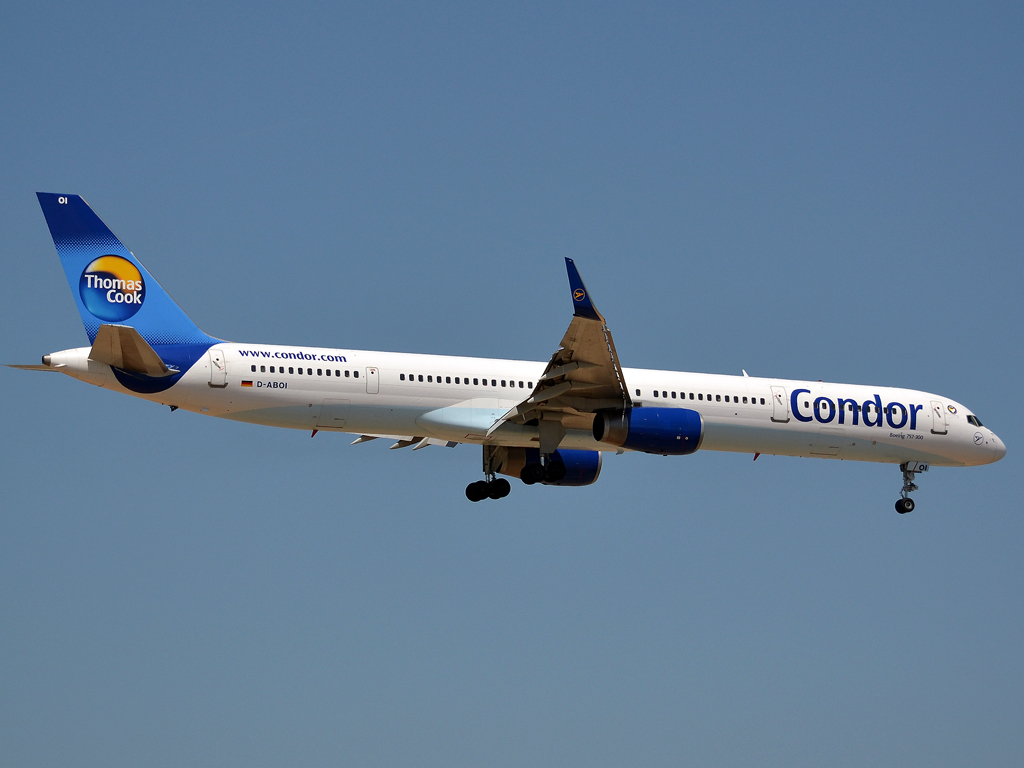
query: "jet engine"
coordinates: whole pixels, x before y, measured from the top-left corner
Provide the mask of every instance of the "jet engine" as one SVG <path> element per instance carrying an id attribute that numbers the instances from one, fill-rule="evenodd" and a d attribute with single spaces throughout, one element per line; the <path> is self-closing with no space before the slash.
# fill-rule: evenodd
<path id="1" fill-rule="evenodd" d="M 593 425 L 593 433 L 595 440 L 628 449 L 657 455 L 685 455 L 697 451 L 704 437 L 703 420 L 699 413 L 690 409 L 678 408 L 637 407 L 618 411 L 604 411 L 596 414 Z"/>
<path id="2" fill-rule="evenodd" d="M 582 486 L 594 483 L 598 478 L 602 465 L 602 457 L 599 451 L 563 449 L 557 450 L 549 456 L 547 462 L 542 466 L 539 450 L 535 448 L 524 448 L 508 447 L 503 461 L 497 471 L 501 474 L 522 479 L 527 484 L 541 483 L 546 485 L 567 486 Z"/>

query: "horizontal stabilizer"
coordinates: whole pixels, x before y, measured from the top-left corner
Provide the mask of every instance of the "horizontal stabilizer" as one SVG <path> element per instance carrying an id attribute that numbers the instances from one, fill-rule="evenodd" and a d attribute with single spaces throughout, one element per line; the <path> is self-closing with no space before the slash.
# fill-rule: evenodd
<path id="1" fill-rule="evenodd" d="M 170 369 L 155 351 L 136 329 L 129 326 L 104 324 L 99 327 L 89 356 L 91 360 L 130 372 L 157 378 L 174 375 L 179 372 Z"/>
<path id="2" fill-rule="evenodd" d="M 43 365 L 21 365 L 7 364 L 6 367 L 23 370 L 42 371 L 60 372 L 59 368 Z"/>

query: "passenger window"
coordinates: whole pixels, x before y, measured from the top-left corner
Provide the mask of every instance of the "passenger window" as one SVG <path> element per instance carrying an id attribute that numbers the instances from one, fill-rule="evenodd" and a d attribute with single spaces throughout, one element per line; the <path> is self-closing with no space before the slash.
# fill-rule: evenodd
<path id="1" fill-rule="evenodd" d="M 353 377 L 355 378 L 359 378 L 359 372 L 360 371 L 356 370 L 354 371 L 353 372 Z"/>
<path id="2" fill-rule="evenodd" d="M 519 388 L 524 388 L 524 382 L 520 380 L 518 383 Z"/>
<path id="3" fill-rule="evenodd" d="M 423 383 L 424 379 L 423 375 L 418 375 L 418 381 Z"/>
<path id="4" fill-rule="evenodd" d="M 726 395 L 725 398 L 725 402 L 730 402 L 730 396 Z"/>
<path id="5" fill-rule="evenodd" d="M 345 370 L 344 374 L 346 378 L 349 377 L 350 377 L 350 372 L 349 370 Z"/>
<path id="6" fill-rule="evenodd" d="M 656 390 L 655 389 L 653 393 L 656 398 L 659 396 L 659 392 Z"/>
<path id="7" fill-rule="evenodd" d="M 747 404 L 747 397 L 743 397 L 743 401 L 742 399 L 743 404 Z"/>
<path id="8" fill-rule="evenodd" d="M 482 382 L 483 386 L 487 386 L 487 379 L 482 379 Z"/>
<path id="9" fill-rule="evenodd" d="M 326 368 L 325 373 L 329 378 L 331 375 L 331 371 L 330 369 L 327 369 Z"/>
<path id="10" fill-rule="evenodd" d="M 689 393 L 689 399 L 692 400 L 694 399 L 694 393 L 690 392 L 692 393 Z"/>
<path id="11" fill-rule="evenodd" d="M 760 403 L 761 405 L 765 405 L 765 400 L 764 398 L 760 398 Z"/>
<path id="12" fill-rule="evenodd" d="M 676 399 L 676 392 L 674 391 L 673 390 L 670 394 L 672 399 Z"/>
<path id="13" fill-rule="evenodd" d="M 302 368 L 298 368 L 298 374 L 301 375 L 303 374 L 303 370 Z"/>
<path id="14" fill-rule="evenodd" d="M 804 406 L 806 408 L 810 406 L 809 402 L 805 401 Z"/>
<path id="15" fill-rule="evenodd" d="M 474 378 L 473 381 L 474 386 L 479 386 L 479 380 L 476 378 Z"/>
<path id="16" fill-rule="evenodd" d="M 455 377 L 455 384 L 460 384 L 460 377 Z"/>
<path id="17" fill-rule="evenodd" d="M 256 372 L 256 367 L 257 366 L 253 365 L 251 367 L 251 372 Z"/>
<path id="18" fill-rule="evenodd" d="M 496 384 L 496 380 L 491 380 L 491 386 L 497 386 Z"/>
<path id="19" fill-rule="evenodd" d="M 641 391 L 640 389 L 636 389 L 635 392 L 636 396 L 641 396 Z"/>
<path id="20" fill-rule="evenodd" d="M 260 366 L 260 370 L 265 373 L 266 371 L 266 366 Z"/>
<path id="21" fill-rule="evenodd" d="M 663 398 L 667 398 L 667 391 L 662 391 L 662 396 Z"/>
<path id="22" fill-rule="evenodd" d="M 340 370 L 336 369 L 335 370 L 335 375 L 336 377 L 340 377 L 341 375 Z"/>
<path id="23" fill-rule="evenodd" d="M 317 369 L 317 374 L 318 376 L 322 376 L 323 375 L 322 370 L 323 369 Z"/>
<path id="24" fill-rule="evenodd" d="M 312 370 L 311 368 L 307 368 L 307 375 L 312 375 Z"/>
<path id="25" fill-rule="evenodd" d="M 719 402 L 721 401 L 721 397 L 720 395 L 716 395 L 716 401 Z"/>
<path id="26" fill-rule="evenodd" d="M 527 382 L 527 387 L 532 389 L 533 387 L 533 386 L 532 382 Z M 639 389 L 638 392 L 639 394 Z"/>
<path id="27" fill-rule="evenodd" d="M 288 370 L 289 374 L 294 374 L 294 368 L 290 367 L 289 368 Z"/>
<path id="28" fill-rule="evenodd" d="M 506 386 L 506 380 L 501 380 L 501 386 L 504 387 Z"/>
<path id="29" fill-rule="evenodd" d="M 402 373 L 400 375 L 400 381 L 405 381 L 405 375 L 406 374 Z"/>
<path id="30" fill-rule="evenodd" d="M 446 383 L 451 384 L 451 377 L 446 377 Z"/>
<path id="31" fill-rule="evenodd" d="M 704 398 L 702 393 L 698 393 L 698 399 L 702 401 L 703 401 Z"/>
<path id="32" fill-rule="evenodd" d="M 428 375 L 427 377 L 427 381 L 428 383 L 432 383 L 433 379 L 431 375 Z"/>
<path id="33" fill-rule="evenodd" d="M 275 371 L 275 366 L 270 366 L 270 373 L 274 373 Z"/>

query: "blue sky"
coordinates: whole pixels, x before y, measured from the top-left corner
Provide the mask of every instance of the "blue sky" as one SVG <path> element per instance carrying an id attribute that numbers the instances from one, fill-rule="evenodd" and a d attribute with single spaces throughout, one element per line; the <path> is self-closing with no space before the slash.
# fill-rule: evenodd
<path id="1" fill-rule="evenodd" d="M 1016 4 L 705 5 L 219 4 L 39 3 L 4 9 L 0 26 L 0 205 L 5 231 L 2 362 L 22 363 L 87 342 L 33 192 L 80 193 L 207 333 L 240 341 L 547 359 L 571 313 L 562 257 L 574 257 L 628 365 L 926 388 L 966 403 L 1008 443 L 999 465 L 926 474 L 913 515 L 894 514 L 900 475 L 894 466 L 707 453 L 681 458 L 611 456 L 597 485 L 578 490 L 515 486 L 507 500 L 469 505 L 462 488 L 480 473 L 477 449 L 407 451 L 201 418 L 52 377 L 3 369 L 0 456 L 0 763 L 64 765 L 917 765 L 1010 764 L 1022 762 L 1022 416 L 1010 382 L 1022 380 L 1024 14 Z"/>

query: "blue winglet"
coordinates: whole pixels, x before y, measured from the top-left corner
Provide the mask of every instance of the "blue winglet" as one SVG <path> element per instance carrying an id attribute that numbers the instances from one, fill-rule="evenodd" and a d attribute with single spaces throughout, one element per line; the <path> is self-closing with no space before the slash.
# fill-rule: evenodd
<path id="1" fill-rule="evenodd" d="M 577 269 L 572 259 L 565 258 L 566 265 L 573 303 L 575 316 L 596 320 L 603 322 L 603 318 L 596 309 Z"/>

